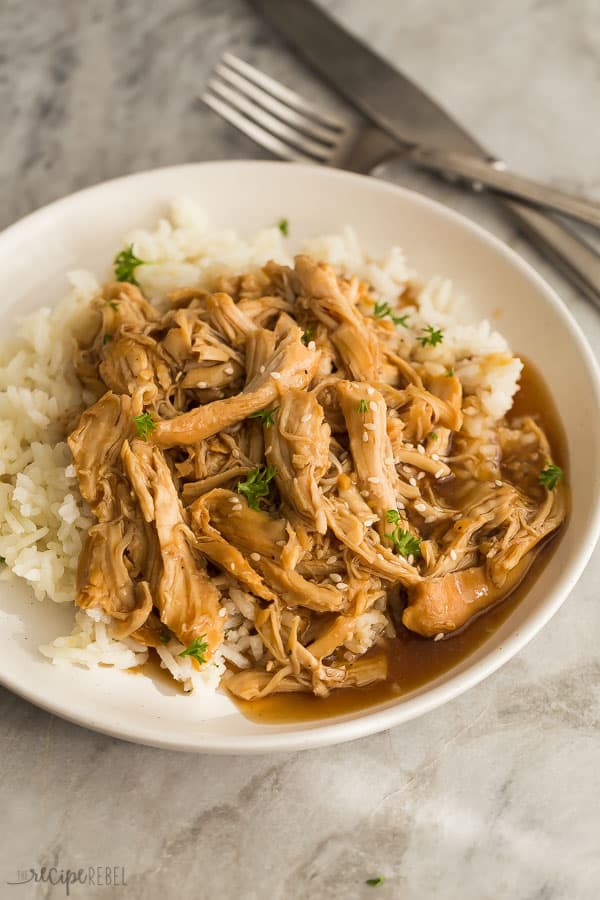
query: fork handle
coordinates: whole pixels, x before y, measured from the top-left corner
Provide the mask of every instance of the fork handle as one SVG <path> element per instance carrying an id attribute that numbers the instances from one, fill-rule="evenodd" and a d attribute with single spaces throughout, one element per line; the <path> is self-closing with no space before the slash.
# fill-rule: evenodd
<path id="1" fill-rule="evenodd" d="M 565 225 L 529 206 L 503 198 L 505 207 L 520 229 L 537 249 L 545 256 L 600 310 L 600 254 L 586 241 Z"/>
<path id="2" fill-rule="evenodd" d="M 421 167 L 448 175 L 467 179 L 475 189 L 487 188 L 492 191 L 550 209 L 600 228 L 600 203 L 552 187 L 509 171 L 504 163 L 498 160 L 488 160 L 465 154 L 415 147 L 409 153 L 410 158 Z"/>

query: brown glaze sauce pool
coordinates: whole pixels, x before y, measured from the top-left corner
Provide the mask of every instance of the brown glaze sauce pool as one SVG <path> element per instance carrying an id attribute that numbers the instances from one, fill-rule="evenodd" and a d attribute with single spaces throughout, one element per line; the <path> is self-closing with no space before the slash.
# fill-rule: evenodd
<path id="1" fill-rule="evenodd" d="M 251 720 L 265 724 L 314 720 L 344 715 L 389 701 L 414 690 L 444 674 L 475 652 L 506 620 L 518 605 L 537 578 L 560 539 L 560 535 L 539 551 L 524 579 L 508 597 L 473 621 L 465 628 L 448 639 L 437 642 L 425 639 L 405 629 L 400 630 L 396 638 L 387 642 L 388 669 L 389 673 L 386 681 L 368 687 L 334 691 L 326 698 L 318 698 L 311 694 L 295 693 L 274 695 L 258 701 L 244 701 L 232 698 L 241 712 Z M 533 365 L 526 361 L 509 420 L 524 415 L 531 415 L 543 428 L 549 439 L 554 458 L 563 469 L 567 469 L 567 444 L 560 420 L 551 395 L 542 378 Z"/>

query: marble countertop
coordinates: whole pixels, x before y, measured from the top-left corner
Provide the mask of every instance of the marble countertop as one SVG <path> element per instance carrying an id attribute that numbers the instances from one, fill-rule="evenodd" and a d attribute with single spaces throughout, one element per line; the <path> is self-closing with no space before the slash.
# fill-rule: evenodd
<path id="1" fill-rule="evenodd" d="M 71 897 L 104 898 L 112 892 L 130 898 L 194 897 L 345 900 L 372 896 L 408 900 L 590 900 L 600 895 L 600 663 L 598 654 L 600 557 L 597 553 L 569 600 L 533 643 L 493 677 L 445 707 L 390 732 L 328 750 L 244 759 L 183 755 L 131 745 L 69 725 L 1 689 L 0 783 L 3 829 L 0 853 L 0 898 L 65 897 L 64 885 L 7 886 L 20 868 L 124 867 L 127 886 L 71 887 Z M 0 13 L 0 225 L 4 226 L 37 207 L 81 187 L 128 172 L 184 161 L 267 156 L 205 109 L 196 97 L 220 51 L 228 48 L 335 108 L 338 103 L 288 54 L 242 0 L 171 0 L 167 5 L 134 0 L 119 4 L 77 0 L 6 0 Z M 595 0 L 457 0 L 449 5 L 434 0 L 329 0 L 326 7 L 436 96 L 490 146 L 521 171 L 600 197 L 600 8 Z M 584 329 L 595 351 L 600 351 L 600 315 L 512 232 L 489 201 L 466 195 L 406 170 L 397 178 L 446 201 L 507 239 L 557 288 Z M 386 884 L 375 889 L 364 884 L 372 876 L 385 876 Z"/>

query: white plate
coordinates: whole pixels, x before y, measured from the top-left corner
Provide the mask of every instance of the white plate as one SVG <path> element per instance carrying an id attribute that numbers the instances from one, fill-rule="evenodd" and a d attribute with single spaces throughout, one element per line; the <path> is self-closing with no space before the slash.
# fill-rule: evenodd
<path id="1" fill-rule="evenodd" d="M 36 704 L 67 719 L 121 738 L 169 748 L 214 752 L 247 753 L 308 748 L 353 739 L 394 726 L 434 708 L 479 682 L 518 652 L 553 615 L 576 583 L 594 547 L 600 527 L 600 390 L 599 372 L 577 325 L 549 286 L 506 246 L 461 216 L 419 195 L 371 179 L 316 167 L 264 162 L 233 162 L 180 166 L 122 178 L 75 194 L 35 213 L 0 234 L 0 309 L 5 323 L 12 316 L 59 299 L 66 291 L 65 272 L 73 268 L 90 268 L 103 278 L 125 231 L 157 220 L 174 197 L 188 195 L 200 202 L 216 223 L 248 232 L 286 216 L 291 224 L 292 240 L 336 230 L 346 223 L 354 225 L 364 246 L 376 253 L 395 243 L 404 247 L 410 264 L 424 275 L 447 274 L 470 299 L 475 320 L 500 313 L 498 325 L 516 350 L 526 354 L 543 373 L 555 399 L 568 435 L 573 512 L 563 540 L 524 600 L 487 643 L 455 669 L 409 695 L 376 708 L 314 723 L 258 725 L 243 718 L 227 698 L 219 695 L 202 704 L 147 678 L 106 669 L 92 671 L 54 666 L 38 654 L 36 647 L 69 630 L 72 612 L 54 604 L 37 604 L 26 590 L 3 586 L 0 597 L 0 679 L 5 686 Z"/>

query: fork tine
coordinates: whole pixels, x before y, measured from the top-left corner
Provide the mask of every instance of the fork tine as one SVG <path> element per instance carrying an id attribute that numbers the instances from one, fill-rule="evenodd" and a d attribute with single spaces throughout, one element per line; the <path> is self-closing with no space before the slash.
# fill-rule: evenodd
<path id="1" fill-rule="evenodd" d="M 240 74 L 245 76 L 259 86 L 288 105 L 300 112 L 304 113 L 313 118 L 323 125 L 336 131 L 344 132 L 348 128 L 346 124 L 329 113 L 325 114 L 319 108 L 305 100 L 302 96 L 291 90 L 272 78 L 229 52 L 225 52 L 222 57 L 222 61 L 226 63 Z"/>
<path id="2" fill-rule="evenodd" d="M 332 146 L 338 143 L 343 134 L 336 128 L 325 127 L 317 123 L 313 119 L 283 103 L 245 77 L 221 63 L 216 66 L 214 73 L 227 82 L 283 121 L 292 126 L 302 131 L 309 137 Z"/>
<path id="3" fill-rule="evenodd" d="M 289 146 L 241 114 L 218 97 L 212 95 L 207 91 L 202 96 L 202 100 L 215 112 L 255 142 L 280 158 L 295 162 L 314 163 L 315 159 Z"/>
<path id="4" fill-rule="evenodd" d="M 208 83 L 209 89 L 228 102 L 232 106 L 272 134 L 280 138 L 286 143 L 311 156 L 316 160 L 322 162 L 327 162 L 332 154 L 331 149 L 322 144 L 314 142 L 258 106 L 244 96 L 237 93 L 222 82 L 212 79 Z"/>

